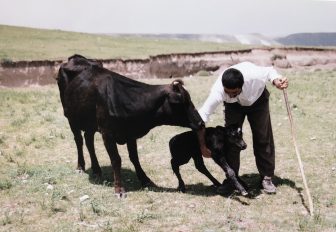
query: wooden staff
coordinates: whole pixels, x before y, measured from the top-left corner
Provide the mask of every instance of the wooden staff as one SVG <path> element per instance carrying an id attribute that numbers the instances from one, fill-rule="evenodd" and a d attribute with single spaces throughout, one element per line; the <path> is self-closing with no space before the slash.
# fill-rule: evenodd
<path id="1" fill-rule="evenodd" d="M 306 192 L 308 198 L 310 215 L 313 216 L 314 212 L 313 207 L 313 201 L 312 201 L 310 193 L 305 176 L 300 154 L 297 146 L 295 133 L 293 124 L 293 120 L 289 104 L 286 89 L 283 89 L 283 92 L 285 100 L 287 111 L 290 123 L 293 142 L 295 149 L 297 157 L 299 164 L 301 174 Z"/>

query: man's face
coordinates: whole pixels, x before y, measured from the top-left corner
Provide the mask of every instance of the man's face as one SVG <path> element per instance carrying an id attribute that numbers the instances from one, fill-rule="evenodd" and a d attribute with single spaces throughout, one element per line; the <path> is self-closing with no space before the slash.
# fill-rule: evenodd
<path id="1" fill-rule="evenodd" d="M 242 89 L 240 88 L 231 89 L 224 87 L 224 89 L 225 93 L 229 95 L 230 98 L 234 98 L 238 96 L 242 91 Z"/>

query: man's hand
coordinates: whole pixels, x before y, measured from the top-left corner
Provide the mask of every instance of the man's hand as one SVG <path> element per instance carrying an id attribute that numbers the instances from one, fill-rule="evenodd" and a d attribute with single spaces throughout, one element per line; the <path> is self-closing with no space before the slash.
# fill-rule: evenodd
<path id="1" fill-rule="evenodd" d="M 197 132 L 200 148 L 201 152 L 203 157 L 208 158 L 212 157 L 211 156 L 211 151 L 206 147 L 205 138 L 205 127 L 203 127 Z"/>
<path id="2" fill-rule="evenodd" d="M 285 77 L 280 77 L 282 78 L 277 78 L 273 80 L 273 83 L 277 88 L 283 90 L 281 89 L 286 89 L 288 86 L 288 79 Z"/>

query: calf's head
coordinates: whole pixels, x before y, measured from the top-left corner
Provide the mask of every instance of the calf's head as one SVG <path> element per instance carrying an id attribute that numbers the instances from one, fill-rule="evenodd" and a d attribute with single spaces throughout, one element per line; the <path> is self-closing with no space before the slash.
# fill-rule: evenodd
<path id="1" fill-rule="evenodd" d="M 235 149 L 242 150 L 246 149 L 247 146 L 243 138 L 242 128 L 240 126 L 236 125 L 232 125 L 225 127 L 225 136 L 231 148 Z"/>
<path id="2" fill-rule="evenodd" d="M 177 124 L 175 125 L 185 126 L 190 128 L 194 130 L 198 130 L 202 127 L 204 127 L 204 123 L 198 112 L 195 107 L 188 92 L 183 86 L 182 80 L 176 80 L 171 83 L 168 93 L 168 98 L 167 98 L 169 105 L 170 116 L 172 120 Z"/>

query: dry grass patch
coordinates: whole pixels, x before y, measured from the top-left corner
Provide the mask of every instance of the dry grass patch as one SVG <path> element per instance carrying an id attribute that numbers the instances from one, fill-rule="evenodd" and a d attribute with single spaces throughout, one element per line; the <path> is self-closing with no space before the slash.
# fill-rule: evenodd
<path id="1" fill-rule="evenodd" d="M 278 186 L 277 195 L 265 195 L 259 192 L 259 180 L 252 150 L 250 130 L 246 122 L 244 130 L 248 148 L 242 155 L 240 174 L 250 187 L 252 197 L 248 198 L 235 195 L 224 197 L 215 194 L 210 186 L 210 181 L 195 169 L 192 162 L 180 168 L 188 189 L 186 194 L 176 192 L 177 181 L 170 167 L 170 156 L 168 148 L 168 140 L 174 135 L 185 130 L 185 128 L 163 126 L 154 129 L 138 141 L 140 160 L 146 173 L 161 187 L 153 189 L 141 189 L 124 145 L 118 147 L 122 157 L 122 177 L 128 192 L 128 198 L 121 200 L 115 198 L 113 192 L 110 162 L 99 134 L 95 138 L 97 154 L 103 171 L 103 181 L 98 183 L 90 177 L 91 171 L 89 157 L 85 149 L 88 171 L 79 175 L 75 170 L 77 160 L 76 149 L 72 134 L 62 110 L 56 85 L 23 89 L 0 88 L 0 231 L 7 231 L 209 231 L 336 231 L 336 198 L 334 192 L 336 180 L 336 128 L 334 103 L 336 99 L 334 88 L 336 84 L 336 72 L 318 71 L 313 72 L 286 73 L 291 83 L 288 91 L 290 103 L 292 107 L 298 142 L 304 165 L 316 212 L 314 219 L 309 216 L 301 178 L 293 146 L 291 142 L 289 124 L 282 92 L 270 87 L 271 95 L 271 112 L 276 145 L 276 176 L 275 181 Z M 183 79 L 196 106 L 200 107 L 206 97 L 215 77 L 211 76 L 201 76 Z M 208 158 L 205 163 L 215 177 L 221 180 L 225 177 L 222 171 Z M 222 124 L 222 109 L 220 106 L 207 125 L 212 126 Z M 156 80 L 144 80 L 149 83 L 168 83 L 172 80 Z"/>

